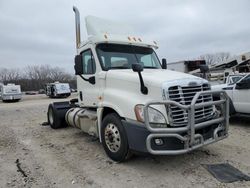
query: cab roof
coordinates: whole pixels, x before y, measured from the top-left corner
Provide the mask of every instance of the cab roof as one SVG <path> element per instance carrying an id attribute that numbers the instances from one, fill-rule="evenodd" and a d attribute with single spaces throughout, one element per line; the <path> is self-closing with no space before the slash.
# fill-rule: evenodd
<path id="1" fill-rule="evenodd" d="M 128 25 L 123 23 L 120 23 L 92 16 L 87 16 L 85 19 L 86 27 L 88 36 L 88 40 L 84 42 L 81 42 L 80 48 L 88 43 L 92 43 L 96 44 L 103 43 L 108 43 L 123 44 L 141 46 L 147 47 L 151 47 L 157 49 L 158 47 L 157 43 L 155 41 L 146 39 L 134 34 L 135 33 L 132 28 Z"/>

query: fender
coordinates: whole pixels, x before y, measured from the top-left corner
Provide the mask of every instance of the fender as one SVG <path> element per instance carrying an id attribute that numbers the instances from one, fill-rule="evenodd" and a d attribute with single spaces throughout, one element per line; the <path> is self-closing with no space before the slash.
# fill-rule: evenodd
<path id="1" fill-rule="evenodd" d="M 118 110 L 118 108 L 116 108 L 110 104 L 106 103 L 108 104 L 103 105 L 102 103 L 102 106 L 97 108 L 97 116 L 98 120 L 97 118 L 98 122 L 97 120 L 98 126 L 98 132 L 100 144 L 102 142 L 101 139 L 101 130 L 103 115 L 104 108 L 106 108 L 106 107 L 111 109 L 117 113 L 120 117 L 125 117 L 123 116 L 122 115 L 121 111 Z"/>

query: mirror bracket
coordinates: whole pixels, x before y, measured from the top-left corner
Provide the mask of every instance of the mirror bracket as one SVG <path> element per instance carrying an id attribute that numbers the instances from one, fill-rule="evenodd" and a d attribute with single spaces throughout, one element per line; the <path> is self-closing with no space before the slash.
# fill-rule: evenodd
<path id="1" fill-rule="evenodd" d="M 88 78 L 84 78 L 82 75 L 78 75 L 85 81 L 89 81 L 88 82 L 93 85 L 95 84 L 95 76 L 92 76 L 87 79 Z"/>
<path id="2" fill-rule="evenodd" d="M 139 77 L 140 81 L 140 89 L 142 94 L 147 95 L 148 93 L 148 89 L 144 84 L 143 78 L 142 77 L 141 72 L 138 72 Z"/>
<path id="3" fill-rule="evenodd" d="M 136 64 L 132 64 L 132 69 L 133 71 L 138 73 L 140 82 L 140 90 L 142 94 L 147 95 L 148 93 L 148 89 L 144 84 L 144 83 L 141 73 L 143 70 L 143 66 L 141 64 L 135 63 Z"/>

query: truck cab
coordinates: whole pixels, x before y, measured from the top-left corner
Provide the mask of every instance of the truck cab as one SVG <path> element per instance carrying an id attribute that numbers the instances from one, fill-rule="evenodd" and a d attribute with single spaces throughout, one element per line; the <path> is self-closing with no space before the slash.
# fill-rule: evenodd
<path id="1" fill-rule="evenodd" d="M 88 37 L 83 43 L 80 38 L 80 18 L 78 9 L 74 7 L 76 18 L 76 43 L 77 53 L 74 66 L 77 80 L 78 99 L 63 102 L 50 104 L 48 108 L 48 121 L 52 128 L 58 128 L 69 125 L 78 128 L 91 135 L 97 137 L 102 144 L 108 156 L 115 161 L 124 161 L 133 151 L 158 155 L 174 155 L 186 153 L 202 146 L 216 142 L 228 136 L 228 100 L 225 91 L 212 91 L 208 81 L 194 76 L 174 71 L 166 70 L 166 62 L 163 58 L 162 64 L 154 51 L 159 47 L 155 41 L 131 34 L 131 30 L 123 24 L 113 22 L 90 16 L 85 19 Z M 212 101 L 215 93 L 220 96 L 218 100 Z"/>

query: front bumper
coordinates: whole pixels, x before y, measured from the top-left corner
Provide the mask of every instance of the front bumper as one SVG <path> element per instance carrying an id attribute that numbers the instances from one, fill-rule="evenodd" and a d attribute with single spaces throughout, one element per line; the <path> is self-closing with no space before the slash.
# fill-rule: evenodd
<path id="1" fill-rule="evenodd" d="M 123 121 L 124 126 L 126 130 L 130 149 L 135 150 L 141 152 L 147 152 L 156 155 L 174 155 L 186 153 L 193 150 L 206 145 L 216 142 L 225 138 L 228 136 L 229 114 L 229 104 L 227 94 L 223 91 L 205 91 L 196 93 L 192 101 L 191 105 L 182 105 L 174 101 L 164 101 L 160 102 L 156 101 L 150 102 L 145 105 L 144 111 L 144 115 L 145 123 L 136 123 L 132 121 Z M 158 128 L 152 128 L 149 122 L 148 109 L 150 105 L 175 105 L 183 109 L 188 110 L 188 125 L 184 127 Z M 200 123 L 195 123 L 195 109 L 211 105 L 219 105 L 221 109 L 221 113 L 219 117 Z M 203 94 L 216 94 L 220 96 L 220 100 L 216 101 L 207 102 L 201 103 L 196 103 L 197 99 Z M 155 141 L 157 139 L 162 139 L 162 145 L 157 145 Z"/>

